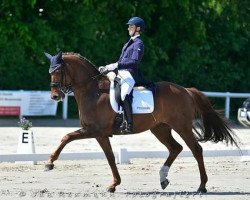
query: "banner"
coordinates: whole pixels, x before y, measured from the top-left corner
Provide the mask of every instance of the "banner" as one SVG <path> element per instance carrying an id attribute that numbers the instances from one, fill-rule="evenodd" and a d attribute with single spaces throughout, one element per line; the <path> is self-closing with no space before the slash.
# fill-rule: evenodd
<path id="1" fill-rule="evenodd" d="M 52 100 L 51 100 L 49 91 L 0 91 L 0 115 L 11 115 L 32 116 L 54 115 L 56 115 L 57 107 L 58 103 Z"/>

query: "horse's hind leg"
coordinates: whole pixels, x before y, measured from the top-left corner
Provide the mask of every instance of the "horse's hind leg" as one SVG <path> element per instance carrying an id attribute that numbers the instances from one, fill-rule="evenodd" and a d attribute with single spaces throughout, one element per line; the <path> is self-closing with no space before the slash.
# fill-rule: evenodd
<path id="1" fill-rule="evenodd" d="M 177 131 L 178 133 L 185 142 L 192 152 L 192 153 L 196 160 L 197 161 L 200 173 L 200 177 L 201 181 L 200 185 L 197 191 L 197 192 L 201 193 L 205 193 L 207 192 L 206 188 L 206 184 L 208 179 L 205 168 L 203 157 L 203 152 L 202 148 L 196 139 L 193 132 L 192 131 L 192 127 L 184 129 L 182 129 Z"/>
<path id="2" fill-rule="evenodd" d="M 109 164 L 110 165 L 113 176 L 113 180 L 112 184 L 108 187 L 108 192 L 112 192 L 111 193 L 115 192 L 116 188 L 116 186 L 120 184 L 121 183 L 121 179 L 115 162 L 115 159 L 110 142 L 108 137 L 100 137 L 96 138 L 98 142 L 103 150 L 105 154 Z"/>
<path id="3" fill-rule="evenodd" d="M 162 189 L 165 189 L 169 183 L 167 179 L 168 172 L 170 167 L 178 155 L 182 150 L 183 148 L 172 136 L 171 132 L 171 128 L 165 124 L 161 124 L 151 129 L 151 131 L 161 143 L 167 147 L 169 151 L 169 155 L 163 166 L 161 168 L 160 173 L 159 171 L 160 177 L 160 181 Z"/>

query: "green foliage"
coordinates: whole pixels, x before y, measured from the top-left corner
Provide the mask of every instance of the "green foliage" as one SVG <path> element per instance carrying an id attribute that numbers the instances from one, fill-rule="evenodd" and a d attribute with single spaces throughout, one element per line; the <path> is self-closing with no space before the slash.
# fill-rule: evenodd
<path id="1" fill-rule="evenodd" d="M 129 18 L 136 15 L 146 20 L 146 32 L 142 35 L 145 45 L 145 54 L 140 68 L 147 78 L 155 81 L 166 80 L 188 87 L 194 86 L 201 90 L 212 91 L 249 92 L 250 84 L 250 72 L 249 68 L 250 62 L 250 11 L 250 1 L 246 0 L 205 0 L 201 1 L 195 0 L 141 0 L 112 0 L 108 1 L 98 0 L 50 0 L 46 1 L 38 0 L 15 0 L 11 1 L 1 0 L 0 6 L 0 89 L 49 90 L 48 84 L 50 78 L 48 72 L 48 63 L 43 54 L 44 50 L 54 54 L 61 50 L 65 52 L 77 52 L 86 57 L 98 66 L 114 62 L 118 59 L 122 46 L 128 39 L 126 23 Z"/>

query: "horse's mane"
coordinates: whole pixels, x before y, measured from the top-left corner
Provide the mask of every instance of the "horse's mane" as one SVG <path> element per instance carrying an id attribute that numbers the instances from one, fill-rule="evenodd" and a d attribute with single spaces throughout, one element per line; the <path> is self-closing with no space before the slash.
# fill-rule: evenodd
<path id="1" fill-rule="evenodd" d="M 81 60 L 82 61 L 87 63 L 94 69 L 99 73 L 99 71 L 95 65 L 89 60 L 85 57 L 79 54 L 80 53 L 68 52 L 64 52 L 63 55 L 70 55 L 75 56 Z"/>

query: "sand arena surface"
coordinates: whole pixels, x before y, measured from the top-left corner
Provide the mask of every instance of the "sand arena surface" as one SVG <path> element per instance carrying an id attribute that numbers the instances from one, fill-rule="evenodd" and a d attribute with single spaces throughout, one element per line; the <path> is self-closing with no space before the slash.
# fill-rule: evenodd
<path id="1" fill-rule="evenodd" d="M 40 162 L 36 165 L 25 165 L 10 163 L 0 163 L 0 199 L 82 199 L 188 199 L 241 199 L 250 199 L 250 162 L 241 162 L 241 157 L 205 157 L 204 159 L 208 177 L 207 190 L 208 194 L 200 195 L 195 193 L 200 183 L 197 163 L 193 157 L 187 158 L 179 157 L 173 164 L 170 170 L 168 178 L 170 182 L 169 186 L 165 190 L 161 190 L 158 171 L 166 159 L 131 159 L 131 164 L 125 165 L 117 165 L 121 176 L 122 182 L 117 188 L 115 194 L 106 193 L 106 188 L 111 183 L 112 179 L 111 171 L 106 160 L 61 161 L 55 161 L 55 170 L 48 172 L 43 172 L 45 162 Z M 37 126 L 33 128 L 36 151 L 38 153 L 51 153 L 57 146 L 63 136 L 67 133 L 78 129 L 78 126 L 70 127 L 55 127 Z M 129 150 L 158 150 L 163 151 L 167 149 L 149 132 L 145 132 L 137 135 L 121 136 L 115 136 L 110 139 L 114 150 L 121 148 L 126 148 Z M 0 127 L 1 140 L 0 145 L 0 155 L 5 154 L 16 153 L 19 134 L 19 128 L 15 126 L 6 126 Z M 102 151 L 95 139 L 87 139 L 72 142 L 66 146 L 63 152 L 81 152 Z M 241 147 L 250 149 L 250 129 L 240 129 L 235 131 L 242 142 Z M 227 149 L 235 149 L 235 147 L 228 147 L 221 143 L 217 144 L 208 142 L 201 144 L 204 150 Z M 185 151 L 188 149 L 182 140 L 173 132 L 175 138 L 183 145 Z"/>
<path id="2" fill-rule="evenodd" d="M 1 163 L 0 168 L 1 172 L 0 177 L 1 184 L 0 195 L 1 199 L 28 199 L 102 199 L 197 199 L 229 199 L 246 200 L 250 198 L 250 190 L 249 186 L 250 178 L 250 170 L 249 163 L 242 163 L 238 157 L 228 157 L 224 158 L 205 158 L 205 163 L 209 180 L 207 184 L 208 193 L 201 195 L 195 193 L 199 184 L 199 174 L 197 165 L 193 158 L 178 158 L 175 162 L 170 171 L 169 175 L 170 185 L 163 191 L 160 186 L 158 171 L 164 159 L 132 159 L 132 164 L 126 165 L 117 165 L 122 179 L 122 182 L 113 195 L 106 192 L 106 188 L 111 182 L 112 178 L 110 170 L 106 160 L 68 161 L 57 161 L 55 169 L 49 172 L 44 172 L 44 163 L 40 162 L 36 165 L 21 165 L 6 163 Z"/>

